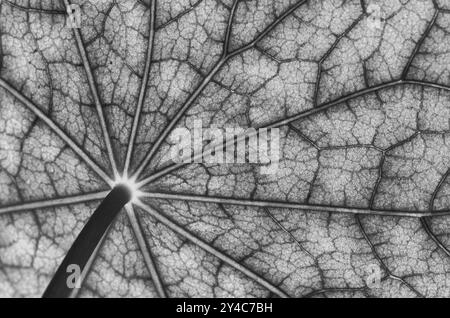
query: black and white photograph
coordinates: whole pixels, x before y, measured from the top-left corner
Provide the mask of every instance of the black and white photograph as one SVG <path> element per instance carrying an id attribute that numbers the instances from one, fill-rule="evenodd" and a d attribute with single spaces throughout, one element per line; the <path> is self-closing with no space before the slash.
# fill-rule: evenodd
<path id="1" fill-rule="evenodd" d="M 168 314 L 208 316 L 213 314 L 280 313 L 285 305 L 298 306 L 303 298 L 450 298 L 450 0 L 0 0 L 0 298 L 144 298 Z"/>

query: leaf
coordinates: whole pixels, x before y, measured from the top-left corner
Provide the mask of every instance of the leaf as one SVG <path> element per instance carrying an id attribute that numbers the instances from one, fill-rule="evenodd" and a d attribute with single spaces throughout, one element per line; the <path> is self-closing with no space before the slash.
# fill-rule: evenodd
<path id="1" fill-rule="evenodd" d="M 450 297 L 450 235 L 448 228 L 450 209 L 450 83 L 449 57 L 450 7 L 441 0 L 381 1 L 296 1 L 206 0 L 91 2 L 29 2 L 1 0 L 0 11 L 0 296 L 40 297 L 66 253 L 95 208 L 121 176 L 137 176 L 142 196 L 119 215 L 93 256 L 77 296 L 86 297 Z M 177 128 L 192 128 L 197 119 L 206 127 L 280 128 L 280 162 L 275 174 L 262 174 L 258 164 L 179 164 L 167 159 L 171 148 L 170 134 Z M 80 5 L 81 29 L 67 27 L 66 8 L 72 4 Z"/>

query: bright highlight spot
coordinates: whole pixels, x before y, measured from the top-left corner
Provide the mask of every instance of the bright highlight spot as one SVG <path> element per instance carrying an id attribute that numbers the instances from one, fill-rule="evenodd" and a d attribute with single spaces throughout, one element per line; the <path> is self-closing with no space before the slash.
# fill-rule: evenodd
<path id="1" fill-rule="evenodd" d="M 115 181 L 114 182 L 113 186 L 115 186 L 119 184 L 123 184 L 123 185 L 127 186 L 127 187 L 131 193 L 132 199 L 131 197 L 131 202 L 133 202 L 137 200 L 138 198 L 142 193 L 143 192 L 139 191 L 139 188 L 137 184 L 134 179 L 129 179 L 126 177 L 117 177 Z"/>

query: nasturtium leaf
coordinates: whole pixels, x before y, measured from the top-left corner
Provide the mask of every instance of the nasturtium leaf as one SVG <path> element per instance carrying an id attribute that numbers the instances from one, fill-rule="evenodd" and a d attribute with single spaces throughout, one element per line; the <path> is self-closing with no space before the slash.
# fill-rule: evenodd
<path id="1" fill-rule="evenodd" d="M 135 177 L 141 195 L 124 207 L 93 255 L 81 284 L 73 295 L 86 297 L 450 297 L 450 6 L 445 0 L 208 0 L 40 1 L 0 0 L 0 297 L 41 297 L 64 257 L 91 214 L 119 180 Z M 279 128 L 280 161 L 272 174 L 263 173 L 259 163 L 174 162 L 170 156 L 174 142 L 170 136 L 176 129 L 192 129 L 198 121 L 206 128 Z"/>

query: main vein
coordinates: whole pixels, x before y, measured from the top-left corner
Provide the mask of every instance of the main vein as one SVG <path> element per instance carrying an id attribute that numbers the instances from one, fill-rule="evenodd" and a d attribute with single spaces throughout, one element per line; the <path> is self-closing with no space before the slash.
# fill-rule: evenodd
<path id="1" fill-rule="evenodd" d="M 162 279 L 158 271 L 153 257 L 151 253 L 150 248 L 146 242 L 145 237 L 140 225 L 139 220 L 132 205 L 128 205 L 124 208 L 126 208 L 128 218 L 140 251 L 144 259 L 144 261 L 149 272 L 156 290 L 161 298 L 167 297 L 166 291 L 165 291 Z"/>
<path id="2" fill-rule="evenodd" d="M 97 87 L 91 68 L 90 64 L 83 42 L 80 30 L 76 28 L 73 28 L 73 31 L 77 45 L 83 64 L 86 74 L 91 93 L 93 97 L 97 112 L 105 144 L 111 167 L 113 170 L 114 177 L 117 177 L 118 172 L 110 137 L 104 113 L 102 104 L 99 96 Z M 65 8 L 69 8 L 70 4 L 69 0 L 64 0 Z"/>
<path id="3" fill-rule="evenodd" d="M 30 202 L 18 204 L 14 204 L 6 206 L 0 207 L 0 215 L 2 214 L 29 210 L 36 209 L 41 209 L 45 208 L 61 206 L 73 204 L 84 203 L 91 201 L 100 200 L 104 198 L 110 191 L 99 191 L 101 192 L 90 193 L 72 196 L 68 196 L 54 199 L 46 199 Z"/>
<path id="4" fill-rule="evenodd" d="M 148 83 L 152 56 L 155 31 L 156 4 L 156 0 L 152 0 L 150 5 L 149 28 L 149 32 L 147 52 L 143 76 L 140 90 L 136 109 L 134 117 L 131 131 L 128 144 L 124 167 L 124 174 L 128 174 L 128 171 L 133 151 L 133 147 L 135 142 L 136 137 L 139 123 Z"/>
<path id="5" fill-rule="evenodd" d="M 410 211 L 388 210 L 361 208 L 355 208 L 309 204 L 291 203 L 278 201 L 247 199 L 238 199 L 226 197 L 196 195 L 176 193 L 170 193 L 153 192 L 149 193 L 143 193 L 142 197 L 157 199 L 165 199 L 186 201 L 210 203 L 247 206 L 266 208 L 274 208 L 297 209 L 316 212 L 330 213 L 331 212 L 349 214 L 374 215 L 387 216 L 398 216 L 403 217 L 418 218 L 430 216 L 441 216 L 450 215 L 450 210 L 436 211 L 432 213 L 428 211 Z"/>

